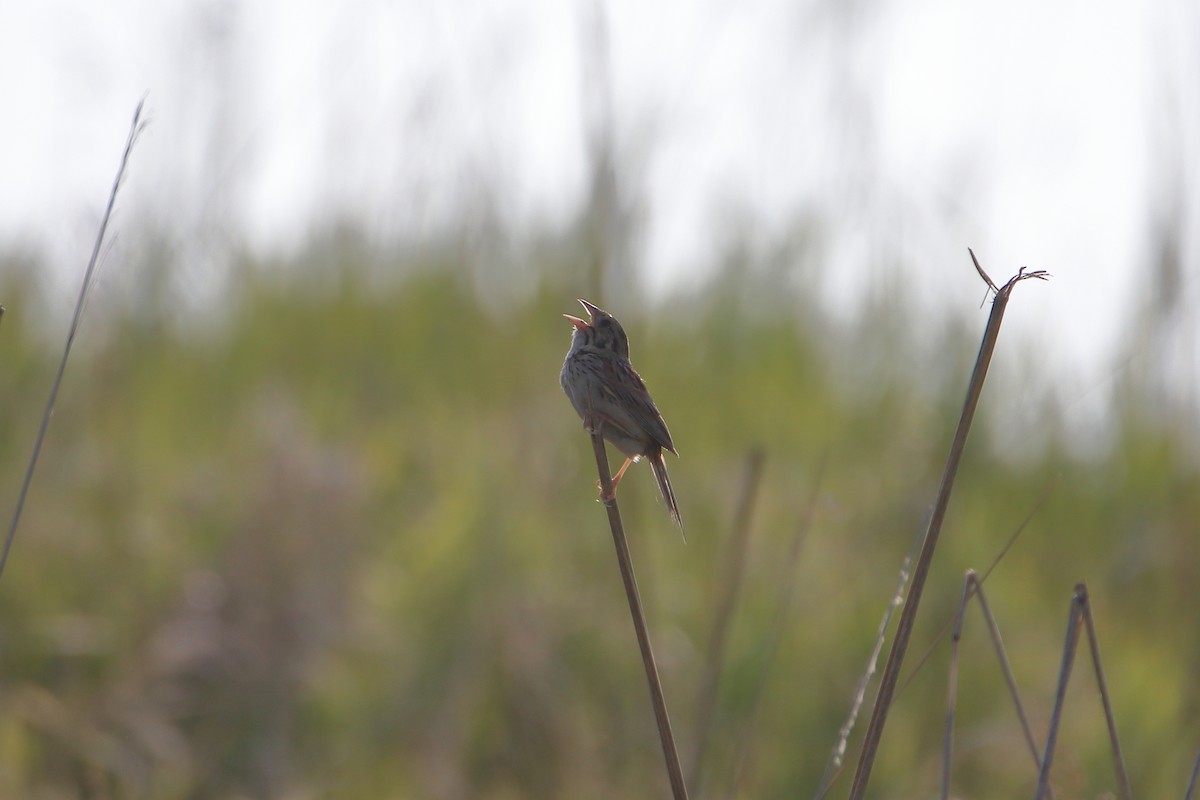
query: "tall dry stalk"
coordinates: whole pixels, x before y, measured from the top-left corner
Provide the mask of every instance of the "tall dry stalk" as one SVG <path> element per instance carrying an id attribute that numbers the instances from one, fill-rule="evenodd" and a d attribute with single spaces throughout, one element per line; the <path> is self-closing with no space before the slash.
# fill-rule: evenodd
<path id="1" fill-rule="evenodd" d="M 689 770 L 689 782 L 698 794 L 705 756 L 710 737 L 717 696 L 724 664 L 729 631 L 742 587 L 751 528 L 751 521 L 757 489 L 761 481 L 765 457 L 762 449 L 754 449 L 747 456 L 743 483 L 736 508 L 728 555 L 724 560 L 718 587 L 719 594 L 705 666 L 697 701 L 697 722 Z"/>
<path id="2" fill-rule="evenodd" d="M 674 739 L 661 682 L 649 636 L 630 554 L 618 506 L 612 488 L 612 482 L 606 450 L 602 437 L 597 431 L 591 435 L 603 497 L 610 498 L 605 503 L 618 563 L 643 661 L 673 796 L 677 800 L 686 800 L 688 795 Z"/>
<path id="3" fill-rule="evenodd" d="M 865 737 L 850 793 L 851 800 L 860 800 L 864 797 L 913 627 L 938 540 L 965 445 L 994 351 L 1005 309 L 1015 286 L 1026 279 L 1047 279 L 1049 274 L 1042 270 L 1027 272 L 1023 268 L 1002 287 L 997 287 L 980 265 L 973 251 L 969 250 L 975 268 L 991 290 L 995 292 L 992 307 L 961 412 L 911 583 L 909 597 L 904 606 L 884 671 Z"/>
<path id="4" fill-rule="evenodd" d="M 998 663 L 1002 671 L 1022 729 L 1023 734 L 1035 764 L 1040 774 L 1042 767 L 1042 761 L 1034 734 L 1018 690 L 1015 677 L 1005 649 L 998 625 L 987 602 L 983 589 L 983 579 L 973 570 L 967 570 L 959 605 L 954 618 L 951 642 L 951 654 L 948 681 L 948 709 L 943 743 L 942 800 L 949 800 L 953 747 L 953 734 L 956 715 L 959 665 L 958 660 L 959 648 L 965 623 L 966 610 L 972 599 L 976 600 L 988 630 Z M 1053 800 L 1053 795 L 1048 791 L 1047 800 Z"/>
<path id="5" fill-rule="evenodd" d="M 1047 797 L 1049 790 L 1049 776 L 1051 771 L 1059 727 L 1065 703 L 1068 681 L 1072 671 L 1079 639 L 1081 622 L 1086 631 L 1097 687 L 1105 717 L 1118 787 L 1123 800 L 1132 800 L 1132 792 L 1118 736 L 1100 654 L 1097 634 L 1087 588 L 1083 582 L 1077 584 L 1072 598 L 1058 686 L 1048 732 L 1045 753 L 1042 760 L 1035 800 L 1042 800 Z"/>

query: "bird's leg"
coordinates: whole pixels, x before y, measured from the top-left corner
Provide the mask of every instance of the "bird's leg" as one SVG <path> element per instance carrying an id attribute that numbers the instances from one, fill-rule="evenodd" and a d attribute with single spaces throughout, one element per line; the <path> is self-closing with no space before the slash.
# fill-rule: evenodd
<path id="1" fill-rule="evenodd" d="M 597 486 L 600 492 L 600 501 L 606 504 L 610 503 L 614 500 L 617 487 L 623 475 L 628 467 L 635 459 L 627 458 L 623 465 L 611 479 L 611 493 L 606 497 L 601 480 L 597 480 Z M 585 413 L 583 417 L 583 423 L 585 430 L 594 435 L 602 435 L 603 418 L 597 420 L 591 413 Z"/>
<path id="2" fill-rule="evenodd" d="M 607 504 L 615 500 L 616 492 L 619 483 L 628 466 L 634 462 L 634 458 L 627 458 L 623 465 L 611 479 L 611 494 L 606 496 L 604 492 L 602 483 L 597 481 L 598 488 L 600 489 L 600 501 Z"/>
<path id="3" fill-rule="evenodd" d="M 621 479 L 627 468 L 634 462 L 634 458 L 627 458 L 623 465 L 613 477 L 612 480 L 612 490 L 614 495 Z"/>

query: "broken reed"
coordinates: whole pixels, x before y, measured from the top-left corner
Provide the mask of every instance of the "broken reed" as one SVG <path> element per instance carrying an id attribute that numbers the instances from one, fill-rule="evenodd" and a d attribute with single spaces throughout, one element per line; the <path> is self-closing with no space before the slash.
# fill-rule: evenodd
<path id="1" fill-rule="evenodd" d="M 913 627 L 938 540 L 965 445 L 996 345 L 1003 316 L 1012 291 L 1018 283 L 1030 279 L 1046 280 L 1049 274 L 1042 270 L 1027 272 L 1023 268 L 1002 287 L 997 287 L 980 265 L 973 251 L 969 251 L 977 272 L 995 294 L 991 311 L 967 390 L 963 406 L 913 575 L 908 599 L 904 606 L 883 674 L 857 766 L 850 794 L 851 800 L 860 800 L 864 797 Z"/>

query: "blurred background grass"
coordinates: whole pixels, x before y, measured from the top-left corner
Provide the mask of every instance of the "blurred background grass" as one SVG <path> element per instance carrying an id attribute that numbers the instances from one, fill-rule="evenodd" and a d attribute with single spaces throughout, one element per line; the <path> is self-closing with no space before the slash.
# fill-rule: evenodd
<path id="1" fill-rule="evenodd" d="M 347 231 L 272 264 L 241 257 L 225 294 L 231 300 L 201 322 L 175 316 L 147 279 L 144 298 L 92 309 L 70 368 L 0 594 L 0 795 L 8 797 L 653 797 L 667 792 L 660 752 L 604 516 L 596 502 L 590 447 L 556 382 L 577 294 L 610 305 L 593 291 L 595 256 L 585 239 L 569 237 L 532 250 L 516 293 L 457 248 L 411 247 L 376 253 Z M 964 298 L 962 318 L 935 332 L 907 314 L 902 291 L 882 292 L 859 319 L 831 319 L 805 296 L 802 279 L 781 284 L 768 258 L 733 253 L 716 279 L 654 307 L 613 305 L 683 456 L 669 464 L 690 539 L 683 545 L 642 465 L 622 484 L 621 501 L 681 753 L 691 752 L 701 677 L 747 454 L 760 447 L 767 457 L 704 770 L 705 796 L 806 797 L 816 788 L 905 556 L 932 500 L 986 312 Z M 983 569 L 1036 506 L 1039 511 L 986 585 L 1039 738 L 1044 740 L 1072 586 L 1087 580 L 1133 785 L 1142 797 L 1179 796 L 1200 738 L 1196 532 L 1200 525 L 1195 455 L 1146 385 L 1118 372 L 1109 449 L 1086 460 L 1058 436 L 1066 409 L 1049 401 L 1027 428 L 995 425 L 997 408 L 1029 387 L 1011 374 L 988 387 L 957 486 L 911 652 L 920 655 L 955 611 L 964 569 Z M 37 318 L 54 288 L 33 258 L 5 258 L 0 476 L 11 508 L 55 366 L 58 331 Z M 976 611 L 971 611 L 964 643 L 954 788 L 965 797 L 1029 795 L 1036 778 Z M 949 648 L 944 640 L 893 708 L 872 787 L 876 797 L 930 796 L 937 787 Z M 1078 669 L 1054 767 L 1058 797 L 1097 797 L 1114 784 L 1095 681 Z M 784 555 L 816 496 L 798 567 L 790 572 Z M 781 586 L 795 591 L 786 629 L 774 630 Z M 782 641 L 765 685 L 768 642 Z M 737 786 L 735 757 L 749 743 Z"/>

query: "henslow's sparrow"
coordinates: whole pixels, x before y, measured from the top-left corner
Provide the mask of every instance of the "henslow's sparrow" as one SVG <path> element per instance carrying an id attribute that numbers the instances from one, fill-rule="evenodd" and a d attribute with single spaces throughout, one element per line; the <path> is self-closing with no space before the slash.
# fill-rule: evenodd
<path id="1" fill-rule="evenodd" d="M 677 454 L 665 422 L 641 378 L 631 365 L 627 335 L 614 317 L 586 300 L 578 299 L 589 314 L 589 320 L 563 314 L 574 327 L 572 343 L 560 374 L 560 384 L 589 432 L 599 433 L 628 458 L 612 479 L 613 494 L 628 466 L 643 457 L 649 461 L 661 493 L 675 522 L 683 527 L 665 464 L 663 450 Z"/>

